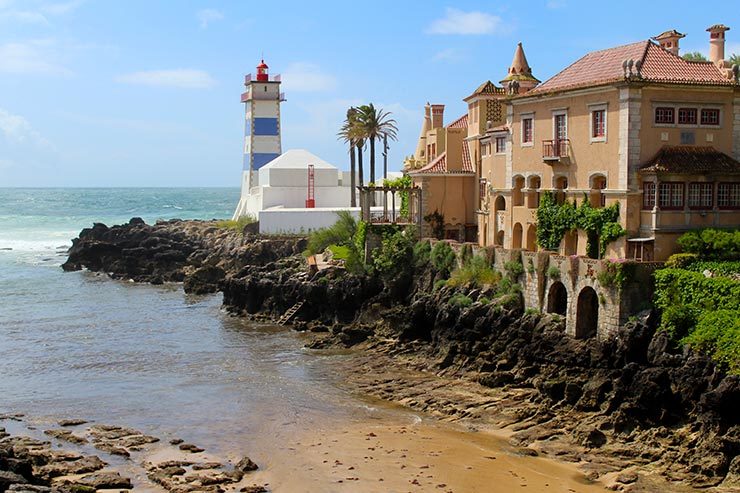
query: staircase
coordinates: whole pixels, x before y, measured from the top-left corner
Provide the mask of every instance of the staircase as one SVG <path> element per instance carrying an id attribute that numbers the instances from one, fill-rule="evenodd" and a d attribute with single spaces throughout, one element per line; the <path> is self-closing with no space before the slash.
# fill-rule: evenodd
<path id="1" fill-rule="evenodd" d="M 287 324 L 296 314 L 304 304 L 304 301 L 300 301 L 294 305 L 285 312 L 282 317 L 278 320 L 277 325 L 283 326 Z"/>

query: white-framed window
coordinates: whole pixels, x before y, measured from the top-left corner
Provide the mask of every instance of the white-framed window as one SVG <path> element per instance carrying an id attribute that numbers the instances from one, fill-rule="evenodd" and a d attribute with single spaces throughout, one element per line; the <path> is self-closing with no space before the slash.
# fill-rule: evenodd
<path id="1" fill-rule="evenodd" d="M 714 126 L 718 126 L 720 123 L 720 110 L 716 108 L 703 108 L 701 111 L 701 125 Z"/>
<path id="2" fill-rule="evenodd" d="M 607 108 L 606 104 L 589 105 L 590 113 L 590 142 L 606 142 L 607 138 Z"/>
<path id="3" fill-rule="evenodd" d="M 521 142 L 522 146 L 534 146 L 534 117 L 533 113 L 528 113 L 526 114 L 522 114 L 521 121 Z"/>
<path id="4" fill-rule="evenodd" d="M 714 104 L 682 103 L 678 102 L 674 103 L 661 103 L 653 104 L 654 120 L 654 126 L 659 127 L 707 127 L 716 128 L 721 126 L 722 110 Z"/>
<path id="5" fill-rule="evenodd" d="M 568 139 L 568 133 L 567 110 L 558 110 L 553 112 L 553 140 L 560 141 Z"/>
<path id="6" fill-rule="evenodd" d="M 656 107 L 655 110 L 655 117 L 654 121 L 656 125 L 671 125 L 675 123 L 675 109 L 672 107 Z"/>
<path id="7" fill-rule="evenodd" d="M 505 153 L 506 149 L 506 137 L 504 136 L 500 136 L 495 138 L 495 150 L 496 154 L 498 154 Z"/>

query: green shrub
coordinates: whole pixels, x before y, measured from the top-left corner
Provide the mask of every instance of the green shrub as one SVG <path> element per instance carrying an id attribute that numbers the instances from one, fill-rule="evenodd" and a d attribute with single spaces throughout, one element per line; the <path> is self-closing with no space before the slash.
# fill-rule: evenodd
<path id="1" fill-rule="evenodd" d="M 715 276 L 732 277 L 736 277 L 740 276 L 740 261 L 695 261 L 685 268 L 689 270 L 702 273 L 705 271 L 710 271 Z"/>
<path id="2" fill-rule="evenodd" d="M 241 216 L 236 220 L 222 220 L 214 222 L 217 228 L 227 229 L 235 231 L 242 233 L 244 229 L 247 225 L 255 223 L 257 221 L 255 217 L 250 214 L 246 214 L 248 215 Z"/>
<path id="3" fill-rule="evenodd" d="M 433 267 L 443 278 L 448 278 L 455 266 L 456 260 L 456 256 L 454 251 L 448 243 L 443 241 L 440 241 L 435 244 L 431 251 L 430 259 Z"/>
<path id="4" fill-rule="evenodd" d="M 560 280 L 561 274 L 560 269 L 553 265 L 548 268 L 547 272 L 547 276 L 552 279 L 556 280 Z"/>
<path id="5" fill-rule="evenodd" d="M 535 272 L 535 268 L 533 260 L 530 257 L 527 262 L 527 272 L 530 274 L 534 274 Z"/>
<path id="6" fill-rule="evenodd" d="M 387 282 L 395 280 L 405 275 L 410 274 L 412 265 L 414 241 L 413 235 L 406 231 L 400 231 L 384 236 L 380 247 L 373 252 L 372 264 L 377 274 Z"/>
<path id="7" fill-rule="evenodd" d="M 740 310 L 740 282 L 720 277 L 706 278 L 703 274 L 686 270 L 665 268 L 655 272 L 656 294 L 654 300 L 657 307 L 664 310 L 672 305 L 683 305 L 702 310 L 712 310 L 721 309 Z"/>
<path id="8" fill-rule="evenodd" d="M 509 277 L 503 277 L 498 284 L 496 291 L 496 295 L 500 295 L 511 294 L 514 284 Z"/>
<path id="9" fill-rule="evenodd" d="M 512 281 L 516 281 L 524 272 L 524 268 L 521 262 L 514 260 L 510 260 L 512 261 L 507 261 L 504 265 L 505 270 Z"/>
<path id="10" fill-rule="evenodd" d="M 667 259 L 665 263 L 665 267 L 670 268 L 687 268 L 689 265 L 698 260 L 699 256 L 695 253 L 677 253 L 672 255 Z"/>
<path id="11" fill-rule="evenodd" d="M 525 314 L 528 315 L 540 315 L 541 313 L 541 311 L 535 308 L 530 307 L 525 309 Z"/>
<path id="12" fill-rule="evenodd" d="M 693 348 L 700 350 L 708 354 L 722 367 L 735 374 L 740 374 L 740 310 L 718 310 L 704 312 L 699 317 L 695 330 L 681 341 Z"/>
<path id="13" fill-rule="evenodd" d="M 470 261 L 473 255 L 472 246 L 468 244 L 464 244 L 461 249 L 460 254 L 460 262 L 461 266 L 466 266 Z"/>
<path id="14" fill-rule="evenodd" d="M 453 295 L 449 300 L 449 304 L 462 308 L 470 306 L 473 302 L 471 298 L 467 296 L 460 293 Z"/>
<path id="15" fill-rule="evenodd" d="M 414 264 L 416 268 L 424 268 L 429 264 L 431 256 L 431 245 L 429 241 L 420 241 L 415 244 L 413 250 L 413 254 Z"/>
<path id="16" fill-rule="evenodd" d="M 307 247 L 307 251 L 309 255 L 316 254 L 324 251 L 331 244 L 349 246 L 349 243 L 353 243 L 354 236 L 357 230 L 357 223 L 353 216 L 347 211 L 341 211 L 337 213 L 339 217 L 335 224 L 327 228 L 322 228 L 315 231 L 310 234 Z"/>
<path id="17" fill-rule="evenodd" d="M 445 231 L 444 224 L 444 216 L 437 210 L 431 213 L 424 216 L 423 220 L 428 223 L 432 231 L 432 234 L 436 239 L 441 240 L 443 239 Z"/>
<path id="18" fill-rule="evenodd" d="M 332 253 L 335 260 L 347 260 L 350 256 L 350 249 L 348 246 L 334 245 L 329 245 L 328 248 Z"/>
<path id="19" fill-rule="evenodd" d="M 480 255 L 476 255 L 470 259 L 467 263 L 455 270 L 450 277 L 448 284 L 454 286 L 461 286 L 469 284 L 480 287 L 484 285 L 494 285 L 500 281 L 501 275 L 488 264 L 486 257 Z"/>
<path id="20" fill-rule="evenodd" d="M 433 291 L 437 291 L 447 285 L 447 280 L 441 279 L 438 280 L 434 282 Z"/>
<path id="21" fill-rule="evenodd" d="M 720 229 L 709 228 L 705 229 L 687 232 L 678 238 L 677 243 L 684 252 L 697 254 L 703 258 L 722 259 L 732 260 L 736 259 L 740 259 L 740 230 L 726 230 Z"/>
<path id="22" fill-rule="evenodd" d="M 484 305 L 490 304 L 491 303 L 491 299 L 485 296 L 481 296 L 478 300 L 478 302 Z"/>

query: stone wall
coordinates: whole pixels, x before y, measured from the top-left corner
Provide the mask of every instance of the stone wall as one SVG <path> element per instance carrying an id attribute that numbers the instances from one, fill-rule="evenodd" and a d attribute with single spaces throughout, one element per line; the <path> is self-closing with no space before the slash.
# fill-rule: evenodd
<path id="1" fill-rule="evenodd" d="M 600 339 L 606 339 L 614 335 L 620 327 L 632 316 L 649 307 L 654 292 L 653 272 L 663 264 L 658 262 L 621 262 L 618 268 L 624 270 L 625 280 L 622 286 L 611 285 L 601 286 L 598 275 L 607 268 L 609 260 L 600 260 L 577 256 L 564 256 L 546 252 L 505 249 L 501 247 L 482 247 L 476 244 L 449 242 L 458 255 L 463 248 L 471 247 L 474 255 L 484 255 L 490 260 L 494 269 L 505 275 L 507 262 L 521 262 L 524 272 L 517 281 L 521 285 L 525 308 L 535 309 L 544 312 L 561 313 L 566 319 L 566 334 L 575 337 L 587 337 L 594 335 Z"/>

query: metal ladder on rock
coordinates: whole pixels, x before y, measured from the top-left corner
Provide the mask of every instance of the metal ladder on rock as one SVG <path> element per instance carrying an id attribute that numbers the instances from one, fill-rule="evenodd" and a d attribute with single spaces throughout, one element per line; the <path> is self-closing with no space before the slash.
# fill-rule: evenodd
<path id="1" fill-rule="evenodd" d="M 296 314 L 304 304 L 306 301 L 299 301 L 285 312 L 279 320 L 278 319 L 277 325 L 283 326 L 287 324 Z"/>

